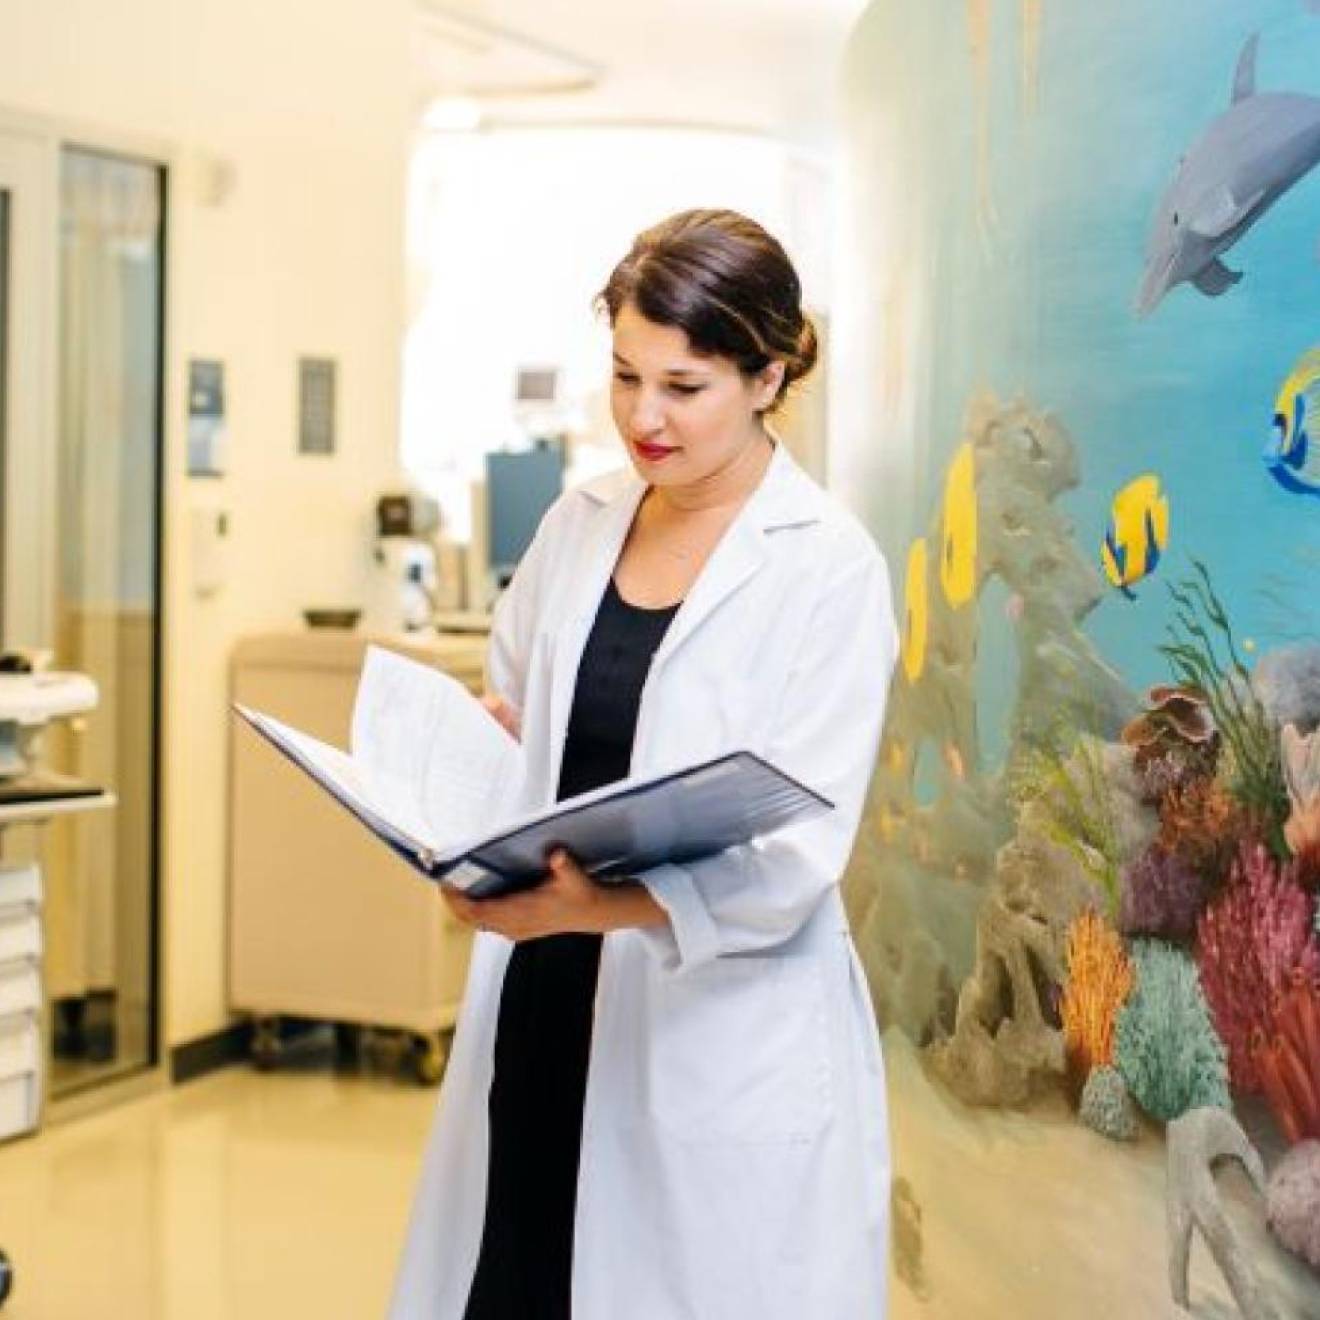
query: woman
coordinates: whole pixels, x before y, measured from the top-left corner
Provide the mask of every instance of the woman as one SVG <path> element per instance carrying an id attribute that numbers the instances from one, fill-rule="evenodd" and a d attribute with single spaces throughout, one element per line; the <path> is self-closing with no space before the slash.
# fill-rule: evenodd
<path id="1" fill-rule="evenodd" d="M 798 468 L 764 422 L 817 352 L 796 276 L 781 246 L 754 222 L 728 211 L 679 214 L 640 235 L 599 296 L 613 328 L 612 413 L 634 469 L 569 491 L 550 509 L 495 614 L 489 663 L 490 709 L 525 743 L 528 808 L 635 773 L 659 772 L 746 746 L 830 798 L 834 812 L 695 864 L 658 866 L 620 885 L 595 885 L 567 855 L 549 858 L 549 879 L 534 891 L 481 903 L 446 894 L 453 912 L 477 927 L 467 991 L 390 1313 L 411 1320 L 875 1320 L 884 1313 L 889 1165 L 882 1061 L 874 1019 L 838 891 L 873 766 L 896 641 L 885 565 L 867 532 Z"/>

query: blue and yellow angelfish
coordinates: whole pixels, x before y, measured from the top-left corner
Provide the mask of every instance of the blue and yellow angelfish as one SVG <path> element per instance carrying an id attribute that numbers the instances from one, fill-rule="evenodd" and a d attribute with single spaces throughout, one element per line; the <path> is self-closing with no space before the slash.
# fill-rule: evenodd
<path id="1" fill-rule="evenodd" d="M 1130 599 L 1136 599 L 1131 587 L 1154 572 L 1168 543 L 1169 527 L 1169 505 L 1167 497 L 1161 492 L 1159 478 L 1153 474 L 1143 474 L 1124 487 L 1114 498 L 1108 527 L 1101 545 L 1101 561 L 1108 580 Z"/>
<path id="2" fill-rule="evenodd" d="M 1262 455 L 1268 469 L 1281 486 L 1290 492 L 1320 497 L 1320 435 L 1311 434 L 1320 419 L 1320 350 L 1312 349 L 1302 356 L 1282 385 L 1276 400 L 1272 435 Z"/>

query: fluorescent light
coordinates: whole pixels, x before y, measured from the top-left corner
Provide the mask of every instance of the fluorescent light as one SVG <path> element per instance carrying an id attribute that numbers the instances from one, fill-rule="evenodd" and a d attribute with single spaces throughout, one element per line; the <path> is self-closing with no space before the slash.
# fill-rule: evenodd
<path id="1" fill-rule="evenodd" d="M 426 129 L 439 132 L 456 132 L 475 131 L 480 125 L 483 117 L 481 107 L 475 98 L 461 96 L 441 96 L 430 102 L 423 116 L 423 125 Z"/>

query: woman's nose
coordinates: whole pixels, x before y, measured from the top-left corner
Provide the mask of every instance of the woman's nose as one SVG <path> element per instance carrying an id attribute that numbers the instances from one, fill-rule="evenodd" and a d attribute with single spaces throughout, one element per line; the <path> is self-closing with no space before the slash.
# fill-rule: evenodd
<path id="1" fill-rule="evenodd" d="M 635 435 L 640 436 L 651 434 L 660 429 L 664 423 L 662 402 L 656 394 L 645 390 L 639 390 L 630 419 L 630 427 Z"/>

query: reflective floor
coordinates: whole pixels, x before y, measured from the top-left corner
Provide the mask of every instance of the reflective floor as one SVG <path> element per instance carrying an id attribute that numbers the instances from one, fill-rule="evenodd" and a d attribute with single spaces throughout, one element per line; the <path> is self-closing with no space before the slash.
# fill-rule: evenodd
<path id="1" fill-rule="evenodd" d="M 387 1076 L 338 1075 L 319 1061 L 266 1074 L 235 1067 L 99 1115 L 48 1128 L 38 1137 L 0 1146 L 0 1246 L 14 1261 L 17 1282 L 3 1320 L 303 1320 L 371 1320 L 383 1313 L 436 1091 Z"/>

